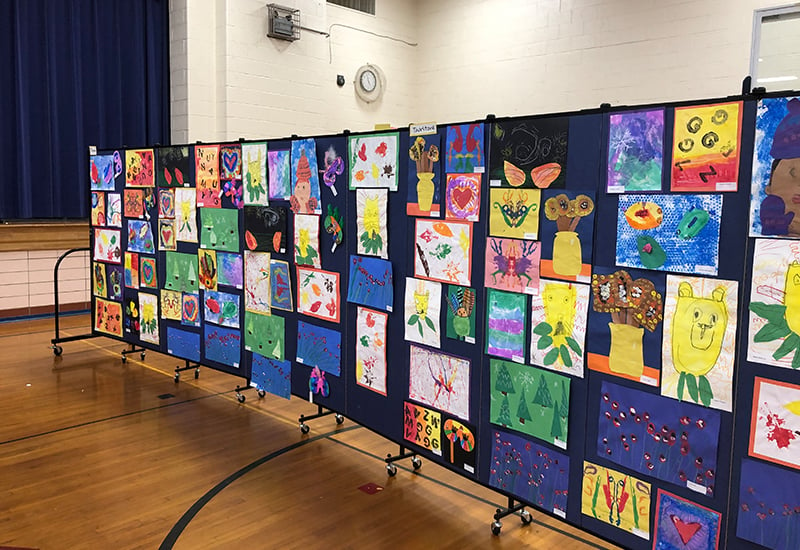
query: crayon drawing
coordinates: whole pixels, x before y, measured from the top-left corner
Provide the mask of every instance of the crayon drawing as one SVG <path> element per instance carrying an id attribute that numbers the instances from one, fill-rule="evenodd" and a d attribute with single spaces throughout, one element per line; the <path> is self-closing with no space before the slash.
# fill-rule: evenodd
<path id="1" fill-rule="evenodd" d="M 154 187 L 155 184 L 154 157 L 152 149 L 143 149 L 133 150 L 125 150 L 126 172 L 126 186 L 131 187 Z"/>
<path id="2" fill-rule="evenodd" d="M 488 288 L 487 293 L 486 318 L 486 353 L 492 355 L 508 359 L 520 363 L 525 363 L 525 340 L 528 308 L 526 295 L 522 294 L 504 292 Z"/>
<path id="3" fill-rule="evenodd" d="M 565 190 L 544 190 L 542 194 L 544 216 L 541 223 L 540 232 L 542 247 L 540 270 L 541 276 L 588 283 L 591 277 L 592 249 L 594 230 L 594 191 L 580 192 Z"/>
<path id="4" fill-rule="evenodd" d="M 358 239 L 357 253 L 378 256 L 384 259 L 388 258 L 388 246 L 387 213 L 388 191 L 384 189 L 356 189 L 356 205 L 357 209 L 356 224 Z"/>
<path id="5" fill-rule="evenodd" d="M 244 184 L 243 197 L 244 205 L 257 205 L 266 206 L 268 203 L 267 174 L 267 143 L 247 143 L 242 145 L 242 179 Z"/>
<path id="6" fill-rule="evenodd" d="M 440 217 L 440 207 L 441 199 L 440 192 L 441 180 L 439 159 L 440 141 L 438 134 L 422 136 L 417 136 L 409 149 L 407 211 L 407 215 L 414 216 Z"/>
<path id="7" fill-rule="evenodd" d="M 90 225 L 95 226 L 99 226 L 101 227 L 106 225 L 106 204 L 105 193 L 93 191 L 91 194 L 91 199 L 92 203 L 91 210 Z"/>
<path id="8" fill-rule="evenodd" d="M 409 379 L 409 398 L 469 421 L 470 417 L 469 403 L 470 387 L 470 360 L 417 346 L 411 344 L 410 348 Z"/>
<path id="9" fill-rule="evenodd" d="M 552 370 L 583 378 L 584 371 L 585 342 L 590 292 L 590 286 L 576 283 L 539 279 L 540 291 L 532 297 L 531 330 L 531 363 Z"/>
<path id="10" fill-rule="evenodd" d="M 106 222 L 109 227 L 115 227 L 122 228 L 122 196 L 118 193 L 107 193 L 106 196 L 107 203 L 106 210 Z"/>
<path id="11" fill-rule="evenodd" d="M 100 332 L 113 336 L 122 337 L 122 306 L 120 303 L 106 300 L 99 298 L 94 299 L 95 309 L 94 330 Z"/>
<path id="12" fill-rule="evenodd" d="M 507 237 L 534 240 L 538 238 L 540 200 L 541 200 L 541 189 L 512 189 L 491 189 L 489 199 L 489 235 L 500 237 Z"/>
<path id="13" fill-rule="evenodd" d="M 321 268 L 321 257 L 319 251 L 319 229 L 320 217 L 315 215 L 296 214 L 294 217 L 294 251 L 295 263 L 299 266 L 309 266 L 317 268 Z"/>
<path id="14" fill-rule="evenodd" d="M 297 266 L 297 312 L 335 323 L 339 323 L 340 317 L 340 288 L 339 273 Z"/>
<path id="15" fill-rule="evenodd" d="M 445 194 L 445 218 L 477 222 L 480 214 L 481 192 L 481 185 L 482 175 L 477 173 L 469 173 L 465 174 L 447 174 Z"/>
<path id="16" fill-rule="evenodd" d="M 241 333 L 237 330 L 230 329 L 219 326 L 211 325 L 204 325 L 204 355 L 205 359 L 235 368 L 239 368 L 241 357 Z"/>
<path id="17" fill-rule="evenodd" d="M 169 354 L 191 361 L 200 362 L 201 338 L 199 333 L 171 326 L 167 326 L 167 349 Z"/>
<path id="18" fill-rule="evenodd" d="M 475 317 L 476 291 L 472 288 L 453 285 L 447 285 L 446 308 L 446 334 L 447 338 L 463 341 L 474 344 L 476 335 L 476 321 Z"/>
<path id="19" fill-rule="evenodd" d="M 89 168 L 90 180 L 90 189 L 97 191 L 115 191 L 115 177 L 122 173 L 121 161 L 118 165 L 114 158 L 119 158 L 119 154 L 115 152 L 115 155 L 94 155 L 90 156 L 90 164 Z"/>
<path id="20" fill-rule="evenodd" d="M 206 323 L 211 323 L 224 326 L 231 328 L 239 328 L 240 324 L 240 295 L 214 291 L 205 291 L 203 295 L 204 313 L 203 318 Z"/>
<path id="21" fill-rule="evenodd" d="M 440 347 L 440 319 L 441 287 L 440 283 L 406 277 L 404 308 L 405 330 L 405 340 L 428 345 L 436 348 Z"/>
<path id="22" fill-rule="evenodd" d="M 753 403 L 750 428 L 749 455 L 800 470 L 800 386 L 780 381 L 756 377 L 753 392 Z"/>
<path id="23" fill-rule="evenodd" d="M 269 300 L 271 294 L 270 277 L 271 272 L 270 265 L 271 257 L 269 253 L 244 251 L 244 274 L 245 286 L 244 290 L 245 302 L 245 310 L 267 314 L 271 312 Z"/>
<path id="24" fill-rule="evenodd" d="M 245 206 L 243 210 L 244 218 L 245 242 L 247 249 L 254 251 L 282 253 L 286 253 L 286 247 L 288 224 L 287 208 L 272 206 Z"/>
<path id="25" fill-rule="evenodd" d="M 254 352 L 252 356 L 250 386 L 285 399 L 290 399 L 291 395 L 291 361 L 281 361 L 266 357 Z"/>
<path id="26" fill-rule="evenodd" d="M 291 280 L 289 263 L 285 261 L 274 259 L 270 259 L 270 304 L 272 308 L 293 312 L 293 304 Z"/>
<path id="27" fill-rule="evenodd" d="M 109 263 L 121 263 L 122 259 L 121 240 L 120 230 L 104 229 L 94 229 L 94 241 L 93 260 Z"/>
<path id="28" fill-rule="evenodd" d="M 292 180 L 291 175 L 290 150 L 269 150 L 267 154 L 269 175 L 268 179 L 269 189 L 269 199 L 288 200 L 292 194 L 291 189 Z"/>
<path id="29" fill-rule="evenodd" d="M 176 214 L 175 212 L 176 234 L 176 240 L 183 242 L 198 243 L 196 196 L 196 192 L 194 188 L 177 188 L 175 192 Z"/>
<path id="30" fill-rule="evenodd" d="M 739 491 L 738 514 L 736 522 L 736 536 L 774 550 L 797 550 L 797 535 L 800 530 L 800 474 L 753 460 L 742 459 Z"/>
<path id="31" fill-rule="evenodd" d="M 581 502 L 581 510 L 584 515 L 631 533 L 646 540 L 650 539 L 651 484 L 612 469 L 584 461 Z"/>
<path id="32" fill-rule="evenodd" d="M 442 426 L 441 413 L 409 402 L 404 402 L 403 436 L 405 440 L 411 442 L 432 452 L 441 456 L 442 452 L 441 432 Z"/>
<path id="33" fill-rule="evenodd" d="M 297 328 L 297 349 L 296 362 L 312 367 L 316 367 L 324 372 L 338 377 L 341 373 L 341 332 L 311 324 L 304 321 L 298 321 Z"/>
<path id="34" fill-rule="evenodd" d="M 395 133 L 387 133 L 385 134 L 372 134 L 360 136 L 350 136 L 348 144 L 349 158 L 350 190 L 363 187 L 374 187 L 387 188 L 392 191 L 397 191 L 398 157 L 399 134 Z"/>
<path id="35" fill-rule="evenodd" d="M 387 371 L 386 348 L 388 314 L 357 306 L 356 327 L 356 380 L 357 384 L 385 396 L 387 392 L 386 377 Z"/>
<path id="36" fill-rule="evenodd" d="M 243 285 L 243 258 L 241 254 L 235 253 L 217 252 L 218 281 L 218 285 L 232 286 L 236 288 L 241 289 Z"/>
<path id="37" fill-rule="evenodd" d="M 245 311 L 244 322 L 245 349 L 273 359 L 285 360 L 285 319 L 277 315 L 265 315 L 248 311 Z"/>
<path id="38" fill-rule="evenodd" d="M 392 265 L 390 261 L 382 259 L 350 255 L 350 265 L 347 302 L 350 302 L 391 312 L 393 308 L 393 298 L 394 294 Z"/>
<path id="39" fill-rule="evenodd" d="M 291 209 L 295 213 L 320 215 L 322 212 L 320 198 L 319 172 L 317 162 L 315 139 L 292 140 L 291 160 L 292 194 L 290 198 Z"/>
<path id="40" fill-rule="evenodd" d="M 717 550 L 719 546 L 719 539 L 721 527 L 721 514 L 715 511 L 660 489 L 657 493 L 656 514 L 654 529 L 653 550 Z"/>
<path id="41" fill-rule="evenodd" d="M 139 304 L 140 340 L 151 343 L 155 345 L 159 345 L 160 341 L 158 306 L 158 295 L 139 292 Z"/>
<path id="42" fill-rule="evenodd" d="M 492 124 L 491 130 L 490 161 L 490 186 L 521 188 L 561 188 L 565 187 L 569 125 L 569 117 L 550 117 L 544 118 L 515 119 Z"/>
<path id="43" fill-rule="evenodd" d="M 221 208 L 201 208 L 200 213 L 200 247 L 231 252 L 238 252 L 240 247 L 239 228 L 239 211 L 235 209 Z"/>
<path id="44" fill-rule="evenodd" d="M 185 146 L 182 147 L 159 147 L 157 150 L 157 166 L 156 170 L 158 187 L 181 187 L 190 184 L 189 148 Z"/>
<path id="45" fill-rule="evenodd" d="M 448 174 L 455 173 L 463 174 L 476 173 L 483 173 L 485 169 L 484 138 L 484 125 L 479 123 L 458 125 L 451 125 L 447 127 L 446 139 L 444 172 Z"/>
<path id="46" fill-rule="evenodd" d="M 472 224 L 468 222 L 454 221 L 436 221 L 421 219 L 416 219 L 415 240 L 415 276 L 422 278 L 466 286 L 470 286 L 471 278 Z"/>
<path id="47" fill-rule="evenodd" d="M 622 193 L 636 191 L 662 191 L 662 169 L 664 153 L 664 108 L 659 109 L 624 112 L 609 115 L 609 129 L 607 173 L 607 193 Z"/>
<path id="48" fill-rule="evenodd" d="M 219 145 L 202 146 L 198 145 L 195 149 L 196 198 L 198 207 L 207 207 L 218 208 L 222 205 L 220 199 L 221 187 L 219 173 L 219 153 L 220 149 Z"/>
<path id="49" fill-rule="evenodd" d="M 488 237 L 486 244 L 486 254 L 485 287 L 490 288 L 532 294 L 538 293 L 539 287 L 540 242 Z"/>
<path id="50" fill-rule="evenodd" d="M 128 235 L 127 250 L 142 253 L 154 254 L 156 252 L 154 243 L 151 223 L 149 221 L 137 220 L 128 220 Z"/>

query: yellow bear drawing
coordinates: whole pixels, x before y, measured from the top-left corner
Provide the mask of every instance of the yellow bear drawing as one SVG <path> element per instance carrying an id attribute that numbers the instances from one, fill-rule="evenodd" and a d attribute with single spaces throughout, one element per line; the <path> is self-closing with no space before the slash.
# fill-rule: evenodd
<path id="1" fill-rule="evenodd" d="M 728 320 L 727 308 L 724 300 L 726 291 L 722 285 L 713 290 L 710 298 L 694 297 L 692 285 L 684 281 L 679 286 L 675 312 L 672 321 L 672 355 L 674 367 L 678 372 L 691 374 L 698 377 L 705 375 L 713 368 L 720 354 Z"/>
<path id="2" fill-rule="evenodd" d="M 553 284 L 546 284 L 542 294 L 546 322 L 554 329 L 551 335 L 553 339 L 553 347 L 557 348 L 567 344 L 566 337 L 572 337 L 573 327 L 576 312 L 577 292 L 573 285 Z"/>

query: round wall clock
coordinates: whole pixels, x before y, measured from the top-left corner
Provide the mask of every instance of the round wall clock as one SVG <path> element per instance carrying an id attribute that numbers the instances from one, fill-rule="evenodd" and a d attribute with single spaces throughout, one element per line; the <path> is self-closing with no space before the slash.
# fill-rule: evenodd
<path id="1" fill-rule="evenodd" d="M 378 100 L 382 96 L 385 84 L 385 78 L 380 68 L 375 65 L 367 64 L 362 66 L 357 70 L 354 81 L 355 89 L 358 96 L 365 102 L 370 103 Z"/>

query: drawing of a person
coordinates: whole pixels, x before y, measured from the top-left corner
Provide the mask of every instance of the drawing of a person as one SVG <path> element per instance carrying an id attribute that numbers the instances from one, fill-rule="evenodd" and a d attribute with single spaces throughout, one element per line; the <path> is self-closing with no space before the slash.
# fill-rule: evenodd
<path id="1" fill-rule="evenodd" d="M 763 200 L 760 209 L 760 215 L 762 226 L 762 233 L 766 235 L 784 235 L 800 237 L 800 100 L 794 98 L 787 103 L 787 113 L 776 128 L 770 153 L 774 159 L 768 184 L 765 190 L 768 196 Z"/>

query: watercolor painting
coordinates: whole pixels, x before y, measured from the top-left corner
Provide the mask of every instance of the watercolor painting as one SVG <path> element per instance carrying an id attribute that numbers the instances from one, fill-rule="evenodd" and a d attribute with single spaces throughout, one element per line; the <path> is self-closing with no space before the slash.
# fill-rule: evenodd
<path id="1" fill-rule="evenodd" d="M 245 310 L 244 325 L 245 349 L 273 359 L 285 360 L 285 319 L 277 315 L 265 315 Z"/>
<path id="2" fill-rule="evenodd" d="M 139 256 L 137 253 L 125 252 L 123 269 L 124 277 L 124 284 L 126 288 L 132 288 L 134 289 L 139 288 Z"/>
<path id="3" fill-rule="evenodd" d="M 195 170 L 197 207 L 204 207 L 219 208 L 221 204 L 220 196 L 221 192 L 220 176 L 219 171 L 219 145 L 205 145 L 207 146 L 196 145 L 194 149 L 195 151 Z"/>
<path id="4" fill-rule="evenodd" d="M 201 338 L 199 333 L 171 326 L 167 326 L 167 341 L 166 345 L 168 354 L 184 359 L 195 362 L 200 362 Z"/>
<path id="5" fill-rule="evenodd" d="M 141 288 L 158 288 L 158 284 L 156 274 L 156 258 L 151 257 L 140 256 L 140 274 L 139 278 Z"/>
<path id="6" fill-rule="evenodd" d="M 109 263 L 121 263 L 122 259 L 121 240 L 120 230 L 106 229 L 95 228 L 94 231 L 94 239 L 93 260 Z"/>
<path id="7" fill-rule="evenodd" d="M 292 194 L 289 200 L 293 212 L 297 214 L 322 214 L 320 189 L 315 140 L 311 138 L 292 141 L 291 150 L 291 174 Z"/>
<path id="8" fill-rule="evenodd" d="M 203 295 L 204 313 L 203 319 L 207 323 L 211 323 L 232 328 L 239 328 L 240 324 L 240 295 L 216 291 L 205 291 Z"/>
<path id="9" fill-rule="evenodd" d="M 94 301 L 94 330 L 111 336 L 122 337 L 122 306 L 120 303 L 99 298 L 95 298 Z"/>
<path id="10" fill-rule="evenodd" d="M 254 352 L 252 356 L 250 386 L 288 400 L 291 398 L 291 361 L 281 361 L 266 357 Z"/>
<path id="11" fill-rule="evenodd" d="M 315 367 L 326 373 L 336 376 L 341 375 L 341 332 L 311 324 L 304 321 L 297 321 L 297 347 L 296 362 L 302 364 Z"/>
<path id="12" fill-rule="evenodd" d="M 569 117 L 541 117 L 522 119 L 518 118 L 492 124 L 491 130 L 490 159 L 490 183 L 491 187 L 534 188 L 561 188 L 565 187 L 569 126 Z"/>
<path id="13" fill-rule="evenodd" d="M 118 193 L 106 193 L 106 224 L 110 227 L 122 228 L 122 196 Z"/>
<path id="14" fill-rule="evenodd" d="M 357 306 L 356 325 L 356 348 L 355 371 L 357 384 L 382 395 L 387 396 L 387 362 L 386 355 L 388 314 L 381 312 Z"/>
<path id="15" fill-rule="evenodd" d="M 719 539 L 721 528 L 721 514 L 715 511 L 660 489 L 657 491 L 656 516 L 654 527 L 653 550 L 717 550 L 719 546 Z"/>
<path id="16" fill-rule="evenodd" d="M 601 386 L 600 407 L 598 421 L 597 454 L 626 468 L 687 488 L 704 495 L 713 496 L 717 466 L 720 424 L 720 411 L 667 398 L 603 381 Z"/>
<path id="17" fill-rule="evenodd" d="M 237 330 L 230 329 L 219 326 L 211 325 L 204 325 L 204 359 L 212 361 L 238 369 L 241 361 L 241 333 Z"/>
<path id="18" fill-rule="evenodd" d="M 387 215 L 388 189 L 356 189 L 356 229 L 358 237 L 357 253 L 378 256 L 384 259 L 388 258 L 388 219 Z"/>
<path id="19" fill-rule="evenodd" d="M 548 278 L 554 278 L 589 283 L 591 276 L 592 250 L 594 235 L 595 191 L 545 190 L 542 194 L 544 216 L 541 221 L 540 236 L 542 243 L 540 274 Z"/>
<path id="20" fill-rule="evenodd" d="M 245 311 L 257 312 L 265 314 L 270 314 L 271 310 L 269 301 L 271 293 L 271 284 L 270 279 L 271 269 L 270 265 L 271 261 L 271 257 L 269 253 L 263 252 L 256 252 L 244 251 L 244 284 Z"/>
<path id="21" fill-rule="evenodd" d="M 492 452 L 489 475 L 489 485 L 524 501 L 529 502 L 562 518 L 566 518 L 569 489 L 570 462 L 568 456 L 536 443 L 527 438 L 498 430 L 492 430 Z"/>
<path id="22" fill-rule="evenodd" d="M 345 171 L 345 161 L 337 150 L 344 151 L 346 146 L 345 138 L 318 138 L 317 143 L 317 157 L 322 159 L 323 164 L 318 171 L 322 174 L 322 182 L 331 192 L 334 197 L 338 196 L 336 184 Z"/>
<path id="23" fill-rule="evenodd" d="M 268 171 L 269 199 L 288 200 L 292 194 L 291 187 L 292 183 L 290 154 L 290 150 L 269 150 L 267 154 L 268 164 Z"/>
<path id="24" fill-rule="evenodd" d="M 91 194 L 91 206 L 90 225 L 102 227 L 106 225 L 106 204 L 105 193 L 93 191 Z"/>
<path id="25" fill-rule="evenodd" d="M 320 217 L 313 215 L 296 214 L 294 217 L 294 251 L 295 263 L 299 266 L 308 266 L 321 268 L 321 258 L 319 250 L 319 229 Z"/>
<path id="26" fill-rule="evenodd" d="M 394 292 L 393 285 L 393 273 L 391 261 L 381 259 L 351 255 L 349 276 L 347 301 L 353 303 L 386 311 L 392 313 Z"/>
<path id="27" fill-rule="evenodd" d="M 151 223 L 143 220 L 128 220 L 128 235 L 127 250 L 135 252 L 152 254 L 156 253 Z"/>
<path id="28" fill-rule="evenodd" d="M 650 510 L 652 489 L 649 483 L 612 469 L 584 461 L 581 502 L 581 513 L 630 533 L 646 540 L 650 540 Z"/>
<path id="29" fill-rule="evenodd" d="M 520 363 L 525 363 L 525 342 L 528 308 L 526 295 L 522 294 L 504 292 L 488 288 L 487 293 L 486 318 L 486 346 L 485 353 L 504 358 Z"/>
<path id="30" fill-rule="evenodd" d="M 567 449 L 570 403 L 570 379 L 559 374 L 528 366 L 491 358 L 489 372 L 490 388 L 490 409 L 489 418 L 492 423 L 535 437 L 563 449 Z"/>
<path id="31" fill-rule="evenodd" d="M 800 114 L 800 97 L 776 97 L 759 99 L 756 116 L 751 187 L 750 220 L 750 236 L 770 236 L 796 238 L 800 237 L 800 195 L 797 193 L 794 175 L 795 171 L 800 164 L 800 131 L 796 123 Z"/>
<path id="32" fill-rule="evenodd" d="M 118 151 L 113 155 L 91 155 L 89 167 L 90 183 L 90 189 L 96 191 L 115 191 L 115 178 L 122 173 L 122 166 L 120 157 Z"/>
<path id="33" fill-rule="evenodd" d="M 198 270 L 200 281 L 200 285 L 207 290 L 217 290 L 218 282 L 218 272 L 216 254 L 215 250 L 198 249 Z"/>
<path id="34" fill-rule="evenodd" d="M 199 286 L 198 269 L 197 264 L 198 260 L 196 254 L 191 254 L 175 252 L 166 252 L 165 260 L 166 266 L 166 275 L 164 287 L 168 289 L 183 292 L 198 292 Z"/>
<path id="35" fill-rule="evenodd" d="M 736 351 L 738 285 L 736 281 L 667 275 L 666 298 L 664 309 L 661 395 L 727 411 L 732 411 L 734 366 Z"/>
<path id="36" fill-rule="evenodd" d="M 404 401 L 403 434 L 404 440 L 411 442 L 438 455 L 442 454 L 442 444 L 441 437 L 442 421 L 440 412 L 428 409 L 422 406 Z"/>
<path id="37" fill-rule="evenodd" d="M 218 285 L 231 286 L 240 289 L 243 287 L 243 259 L 242 255 L 237 253 L 217 252 Z"/>
<path id="38" fill-rule="evenodd" d="M 288 225 L 288 212 L 286 208 L 275 206 L 243 206 L 245 246 L 248 250 L 264 252 L 286 253 L 286 248 Z"/>
<path id="39" fill-rule="evenodd" d="M 242 147 L 242 180 L 244 184 L 243 195 L 243 200 L 245 205 L 259 205 L 264 206 L 268 205 L 267 172 L 267 143 L 244 143 Z"/>
<path id="40" fill-rule="evenodd" d="M 281 260 L 270 259 L 270 304 L 272 308 L 280 309 L 286 311 L 293 311 L 293 304 L 291 280 L 289 263 Z"/>
<path id="41" fill-rule="evenodd" d="M 552 370 L 583 378 L 584 374 L 584 360 L 588 310 L 591 291 L 589 285 L 540 279 L 538 293 L 531 298 L 531 363 Z"/>
<path id="42" fill-rule="evenodd" d="M 171 188 L 158 189 L 158 218 L 173 219 L 175 216 L 175 190 Z"/>
<path id="43" fill-rule="evenodd" d="M 481 173 L 485 172 L 484 133 L 484 124 L 480 123 L 453 125 L 447 126 L 446 137 L 444 172 L 448 174 L 456 173 L 461 174 Z"/>
<path id="44" fill-rule="evenodd" d="M 539 287 L 540 242 L 488 237 L 485 248 L 486 252 L 485 287 L 490 288 L 532 294 L 538 293 Z"/>
<path id="45" fill-rule="evenodd" d="M 376 187 L 397 191 L 399 133 L 385 133 L 383 134 L 374 134 L 350 136 L 348 143 L 349 170 L 350 178 L 349 189 Z"/>
<path id="46" fill-rule="evenodd" d="M 411 344 L 410 348 L 409 371 L 409 398 L 442 411 L 445 411 L 462 419 L 469 421 L 470 417 L 469 405 L 470 387 L 470 359 L 463 358 L 417 346 Z"/>
<path id="47" fill-rule="evenodd" d="M 455 285 L 447 285 L 446 290 L 447 291 L 446 300 L 447 305 L 446 312 L 446 336 L 448 338 L 474 344 L 476 336 L 476 317 L 475 313 L 476 293 L 475 289 L 467 287 L 463 287 Z"/>
<path id="48" fill-rule="evenodd" d="M 220 179 L 225 180 L 238 179 L 242 179 L 242 150 L 240 145 L 221 145 L 219 155 L 219 163 Z"/>
<path id="49" fill-rule="evenodd" d="M 194 243 L 198 242 L 196 199 L 196 192 L 194 188 L 179 188 L 175 190 L 175 202 L 176 206 L 175 215 L 176 239 L 177 241 Z"/>
<path id="50" fill-rule="evenodd" d="M 440 283 L 406 277 L 404 311 L 405 329 L 405 340 L 427 345 L 438 348 L 440 344 L 441 327 L 440 322 L 441 287 Z"/>
<path id="51" fill-rule="evenodd" d="M 489 200 L 489 235 L 500 237 L 506 237 L 533 240 L 538 238 L 541 189 L 524 189 L 508 188 L 506 189 L 491 189 Z"/>
<path id="52" fill-rule="evenodd" d="M 749 455 L 800 470 L 800 386 L 780 381 L 756 377 L 754 384 L 749 446 Z"/>
<path id="53" fill-rule="evenodd" d="M 445 218 L 477 222 L 480 216 L 481 190 L 482 175 L 478 173 L 468 173 L 466 174 L 447 174 L 445 190 Z"/>
<path id="54" fill-rule="evenodd" d="M 741 468 L 738 511 L 736 523 L 736 536 L 774 550 L 796 550 L 798 533 L 800 532 L 800 474 L 753 460 L 743 459 Z"/>
<path id="55" fill-rule="evenodd" d="M 297 312 L 335 323 L 340 323 L 340 286 L 339 273 L 298 266 L 297 265 Z"/>
<path id="56" fill-rule="evenodd" d="M 199 327 L 201 323 L 201 309 L 199 293 L 189 293 L 183 292 L 182 297 L 181 324 L 186 326 Z"/>
<path id="57" fill-rule="evenodd" d="M 176 321 L 180 321 L 182 316 L 182 296 L 181 292 L 163 289 L 160 290 L 161 306 L 161 318 Z"/>
<path id="58" fill-rule="evenodd" d="M 409 149 L 408 178 L 407 215 L 411 216 L 440 217 L 441 201 L 441 179 L 439 158 L 440 154 L 440 139 L 438 134 L 427 135 L 415 137 Z"/>
<path id="59" fill-rule="evenodd" d="M 609 115 L 609 131 L 607 163 L 607 193 L 623 193 L 635 191 L 662 191 L 662 171 L 664 155 L 664 108 L 623 112 Z"/>
<path id="60" fill-rule="evenodd" d="M 235 209 L 221 208 L 201 208 L 200 213 L 200 247 L 229 252 L 239 252 L 240 245 L 239 226 L 239 211 Z"/>
<path id="61" fill-rule="evenodd" d="M 447 462 L 474 475 L 476 471 L 477 455 L 477 440 L 476 435 L 477 431 L 475 426 L 455 417 L 443 415 L 441 438 L 442 448 L 442 458 Z"/>
<path id="62" fill-rule="evenodd" d="M 157 166 L 156 170 L 158 187 L 182 187 L 190 184 L 190 169 L 189 148 L 186 146 L 179 146 L 175 147 L 160 147 L 156 149 L 157 153 Z"/>
<path id="63" fill-rule="evenodd" d="M 704 275 L 716 275 L 718 270 L 720 229 L 723 201 L 722 195 L 623 195 L 619 197 L 617 226 L 616 265 L 621 266 Z"/>
<path id="64" fill-rule="evenodd" d="M 421 219 L 416 219 L 415 234 L 415 255 L 414 268 L 416 277 L 465 286 L 469 286 L 471 281 L 472 224 L 468 222 L 452 221 L 436 221 Z"/>
<path id="65" fill-rule="evenodd" d="M 125 181 L 127 187 L 154 187 L 155 183 L 154 155 L 152 149 L 130 149 L 125 151 L 125 172 L 126 176 Z"/>

